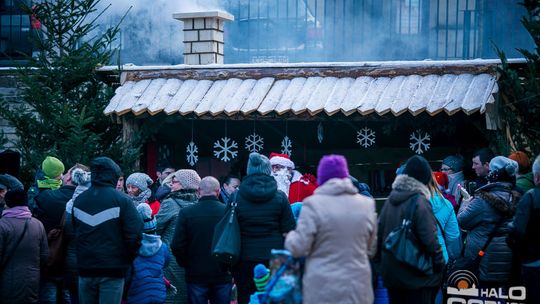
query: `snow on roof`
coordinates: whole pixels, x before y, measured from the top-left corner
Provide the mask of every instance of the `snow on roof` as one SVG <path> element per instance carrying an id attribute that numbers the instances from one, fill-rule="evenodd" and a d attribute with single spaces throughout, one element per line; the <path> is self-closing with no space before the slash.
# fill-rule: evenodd
<path id="1" fill-rule="evenodd" d="M 108 115 L 112 114 L 121 115 L 128 113 L 139 115 L 146 113 L 153 115 L 162 112 L 168 115 L 190 115 L 211 117 L 240 115 L 247 116 L 253 113 L 261 116 L 286 114 L 316 116 L 323 113 L 330 116 L 340 112 L 345 115 L 392 114 L 396 116 L 408 112 L 415 116 L 424 111 L 431 115 L 443 112 L 452 115 L 461 111 L 469 115 L 478 111 L 485 112 L 487 104 L 494 102 L 493 94 L 497 92 L 496 66 L 500 64 L 500 60 L 469 60 L 465 61 L 431 61 L 348 63 L 263 64 L 251 65 L 170 66 L 162 67 L 124 67 L 123 82 L 104 111 Z"/>

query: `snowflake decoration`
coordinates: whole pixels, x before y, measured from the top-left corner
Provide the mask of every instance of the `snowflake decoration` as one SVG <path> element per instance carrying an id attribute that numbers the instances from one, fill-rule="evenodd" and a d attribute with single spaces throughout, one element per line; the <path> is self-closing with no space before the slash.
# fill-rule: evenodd
<path id="1" fill-rule="evenodd" d="M 426 132 L 423 136 L 421 130 L 417 130 L 410 134 L 410 149 L 416 153 L 421 154 L 429 150 L 430 146 L 430 139 L 431 141 L 430 135 Z"/>
<path id="2" fill-rule="evenodd" d="M 245 138 L 245 149 L 251 152 L 258 152 L 262 150 L 264 145 L 264 141 L 262 137 L 259 135 L 255 133 L 253 133 Z"/>
<path id="3" fill-rule="evenodd" d="M 281 143 L 282 150 L 281 151 L 282 154 L 286 154 L 290 157 L 292 153 L 292 142 L 288 136 L 285 136 Z"/>
<path id="4" fill-rule="evenodd" d="M 357 143 L 364 147 L 365 148 L 367 148 L 375 143 L 375 133 L 372 129 L 365 127 L 358 131 L 357 132 Z"/>
<path id="5" fill-rule="evenodd" d="M 226 137 L 224 137 L 214 143 L 214 156 L 219 159 L 225 162 L 227 162 L 233 159 L 237 156 L 238 152 L 237 150 L 238 146 L 236 142 L 230 138 Z"/>
<path id="6" fill-rule="evenodd" d="M 192 166 L 194 166 L 198 161 L 198 148 L 192 140 L 187 146 L 186 149 L 186 159 L 188 163 Z"/>

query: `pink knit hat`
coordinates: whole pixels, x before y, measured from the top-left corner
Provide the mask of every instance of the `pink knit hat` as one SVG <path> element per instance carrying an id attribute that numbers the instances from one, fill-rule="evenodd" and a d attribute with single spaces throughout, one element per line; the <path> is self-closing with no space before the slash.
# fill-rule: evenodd
<path id="1" fill-rule="evenodd" d="M 322 157 L 319 163 L 317 171 L 317 183 L 320 185 L 324 184 L 328 180 L 334 178 L 345 178 L 349 177 L 349 173 L 347 161 L 343 155 L 339 155 L 331 154 Z"/>

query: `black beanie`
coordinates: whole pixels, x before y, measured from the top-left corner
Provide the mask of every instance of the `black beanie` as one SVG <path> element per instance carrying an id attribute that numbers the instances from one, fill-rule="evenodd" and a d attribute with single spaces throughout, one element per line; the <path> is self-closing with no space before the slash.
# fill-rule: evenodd
<path id="1" fill-rule="evenodd" d="M 27 200 L 28 200 L 26 191 L 22 189 L 18 189 L 16 190 L 11 190 L 6 193 L 4 198 L 7 206 L 11 208 L 11 207 L 22 206 L 27 206 Z"/>
<path id="2" fill-rule="evenodd" d="M 415 155 L 408 160 L 402 173 L 411 177 L 417 180 L 426 185 L 427 185 L 432 178 L 432 171 L 430 166 L 426 159 L 421 156 Z"/>

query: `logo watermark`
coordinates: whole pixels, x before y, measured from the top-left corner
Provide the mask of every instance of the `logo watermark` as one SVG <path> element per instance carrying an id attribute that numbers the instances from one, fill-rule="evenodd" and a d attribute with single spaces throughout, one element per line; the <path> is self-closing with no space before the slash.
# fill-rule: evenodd
<path id="1" fill-rule="evenodd" d="M 526 297 L 526 288 L 523 286 L 514 286 L 507 288 L 480 288 L 478 280 L 472 272 L 465 270 L 458 270 L 451 274 L 448 280 L 447 292 L 448 296 L 446 304 L 521 304 L 525 303 Z"/>

